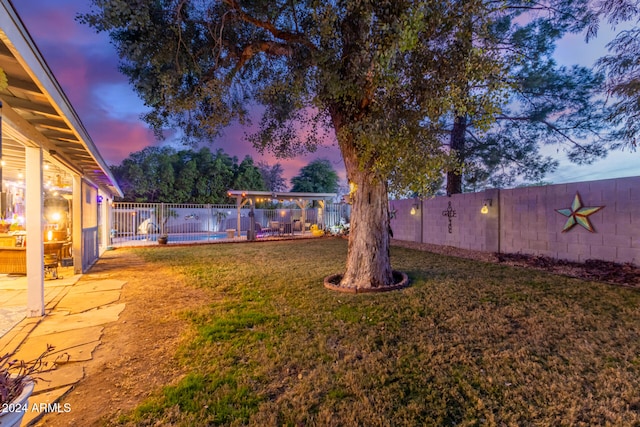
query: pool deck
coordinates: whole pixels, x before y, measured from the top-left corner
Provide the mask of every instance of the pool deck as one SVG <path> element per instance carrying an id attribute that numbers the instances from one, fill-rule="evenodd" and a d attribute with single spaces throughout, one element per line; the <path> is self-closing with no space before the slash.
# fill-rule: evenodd
<path id="1" fill-rule="evenodd" d="M 230 238 L 225 237 L 219 238 L 215 235 L 211 235 L 211 238 L 207 239 L 204 235 L 197 239 L 179 239 L 174 236 L 173 239 L 171 234 L 168 235 L 168 245 L 182 245 L 230 243 L 247 243 L 268 241 L 291 240 L 317 238 L 309 232 L 302 234 L 266 235 L 259 236 L 255 241 L 248 241 L 246 235 Z M 112 247 L 135 247 L 158 246 L 157 235 L 152 236 L 136 236 L 139 238 L 128 240 L 116 238 L 112 241 Z"/>

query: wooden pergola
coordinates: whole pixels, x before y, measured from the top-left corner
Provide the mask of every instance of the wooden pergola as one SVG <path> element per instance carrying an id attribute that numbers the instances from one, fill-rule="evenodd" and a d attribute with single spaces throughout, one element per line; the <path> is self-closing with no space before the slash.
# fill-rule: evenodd
<path id="1" fill-rule="evenodd" d="M 301 221 L 304 225 L 305 219 L 305 209 L 308 203 L 313 201 L 317 201 L 321 209 L 324 209 L 326 200 L 336 199 L 338 193 L 318 193 L 296 192 L 275 192 L 261 191 L 239 190 L 228 190 L 227 194 L 231 197 L 236 197 L 237 217 L 237 221 L 236 236 L 240 237 L 241 221 L 241 208 L 248 204 L 250 208 L 250 216 L 253 220 L 254 214 L 254 209 L 256 202 L 268 201 L 293 202 L 301 209 L 302 213 Z M 247 240 L 256 240 L 255 221 L 250 221 L 247 236 Z M 304 226 L 301 231 L 304 233 Z"/>

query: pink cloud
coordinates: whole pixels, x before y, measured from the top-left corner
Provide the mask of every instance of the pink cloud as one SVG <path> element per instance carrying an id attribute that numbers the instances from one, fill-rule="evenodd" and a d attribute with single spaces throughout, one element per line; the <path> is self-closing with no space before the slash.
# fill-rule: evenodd
<path id="1" fill-rule="evenodd" d="M 132 153 L 139 151 L 151 145 L 156 145 L 156 141 L 153 134 L 144 123 L 133 124 L 117 121 L 105 121 L 98 124 L 94 124 L 91 134 L 94 142 L 98 148 L 102 156 L 108 164 L 119 164 Z"/>
<path id="2" fill-rule="evenodd" d="M 133 152 L 139 151 L 148 146 L 173 143 L 170 135 L 166 141 L 157 141 L 147 125 L 139 120 L 137 111 L 141 104 L 131 89 L 130 94 L 124 93 L 117 86 L 128 86 L 127 78 L 118 72 L 118 57 L 106 34 L 97 34 L 90 28 L 75 21 L 76 13 L 86 11 L 89 3 L 84 0 L 31 0 L 16 2 L 15 6 L 46 61 L 82 121 L 107 164 L 118 164 Z M 289 185 L 291 178 L 299 173 L 300 169 L 317 158 L 326 158 L 331 161 L 342 180 L 346 180 L 343 163 L 338 149 L 329 142 L 326 147 L 319 147 L 316 152 L 288 159 L 279 159 L 267 152 L 260 154 L 245 137 L 253 131 L 252 127 L 229 126 L 223 135 L 208 146 L 213 151 L 220 148 L 230 155 L 241 159 L 249 154 L 256 162 L 263 161 L 271 164 L 280 163 L 284 170 L 284 177 Z M 255 117 L 256 124 L 260 117 Z"/>

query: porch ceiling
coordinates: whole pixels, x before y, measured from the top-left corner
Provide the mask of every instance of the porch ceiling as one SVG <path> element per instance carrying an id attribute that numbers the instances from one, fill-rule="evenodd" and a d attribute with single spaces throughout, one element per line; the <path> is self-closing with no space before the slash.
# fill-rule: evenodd
<path id="1" fill-rule="evenodd" d="M 8 86 L 0 92 L 0 99 L 2 103 L 2 159 L 4 163 L 2 170 L 3 179 L 18 181 L 25 168 L 25 146 L 42 146 L 45 153 L 45 180 L 70 179 L 69 175 L 61 172 L 60 168 L 53 166 L 59 162 L 65 167 L 78 173 L 114 195 L 123 195 L 119 187 L 83 125 L 11 5 L 5 0 L 1 0 L 0 14 L 7 13 L 0 21 L 0 67 L 6 74 Z M 47 163 L 52 165 L 47 169 Z"/>

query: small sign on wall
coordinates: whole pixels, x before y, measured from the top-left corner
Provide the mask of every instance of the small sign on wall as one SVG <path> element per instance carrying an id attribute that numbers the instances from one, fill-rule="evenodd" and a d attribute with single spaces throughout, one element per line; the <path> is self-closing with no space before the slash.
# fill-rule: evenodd
<path id="1" fill-rule="evenodd" d="M 448 219 L 448 233 L 452 234 L 452 218 L 456 217 L 456 212 L 452 207 L 451 201 L 449 201 L 448 204 L 448 208 L 442 212 L 442 215 L 447 217 Z"/>

